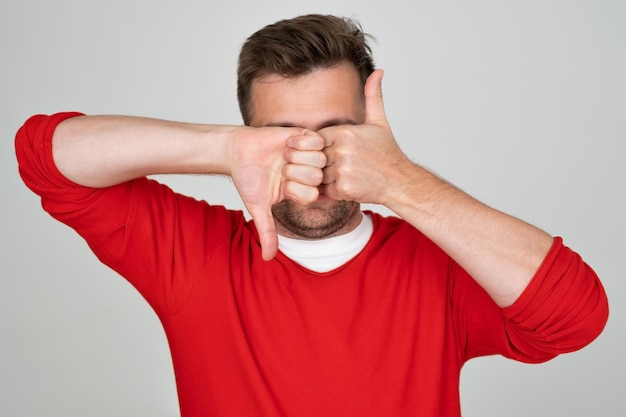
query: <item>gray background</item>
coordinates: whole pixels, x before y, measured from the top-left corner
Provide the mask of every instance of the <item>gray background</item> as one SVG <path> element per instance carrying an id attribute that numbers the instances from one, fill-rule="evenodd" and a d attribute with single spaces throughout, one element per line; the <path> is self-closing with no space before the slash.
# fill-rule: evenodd
<path id="1" fill-rule="evenodd" d="M 410 156 L 487 203 L 560 235 L 591 264 L 603 280 L 611 302 L 611 318 L 603 335 L 586 349 L 542 365 L 523 365 L 495 357 L 474 360 L 463 369 L 461 390 L 464 416 L 625 416 L 625 278 L 619 263 L 624 259 L 626 225 L 624 153 L 626 98 L 626 3 L 622 1 L 469 1 L 463 2 L 320 0 L 308 3 L 283 0 L 169 1 L 4 0 L 0 7 L 0 159 L 2 197 L 0 227 L 0 416 L 175 416 L 179 413 L 167 343 L 157 318 L 130 285 L 95 260 L 77 234 L 47 216 L 18 177 L 13 148 L 14 133 L 29 115 L 75 109 L 92 114 L 120 113 L 206 123 L 240 124 L 235 97 L 235 71 L 237 50 L 248 35 L 268 23 L 308 12 L 334 13 L 357 18 L 375 38 L 376 63 L 387 71 L 384 86 L 387 113 L 398 141 Z M 182 192 L 234 207 L 242 207 L 228 180 L 198 176 L 162 178 Z"/>

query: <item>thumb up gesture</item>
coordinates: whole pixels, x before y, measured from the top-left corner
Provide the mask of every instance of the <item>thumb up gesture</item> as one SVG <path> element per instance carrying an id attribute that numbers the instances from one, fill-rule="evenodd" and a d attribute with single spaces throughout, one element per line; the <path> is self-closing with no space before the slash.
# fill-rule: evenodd
<path id="1" fill-rule="evenodd" d="M 364 94 L 366 111 L 364 124 L 334 126 L 323 129 L 318 132 L 324 139 L 324 150 L 327 160 L 323 178 L 324 190 L 327 196 L 339 200 L 346 200 L 386 205 L 392 194 L 395 182 L 400 179 L 402 168 L 412 164 L 399 148 L 393 136 L 385 114 L 382 91 L 383 71 L 379 69 L 373 72 L 367 80 L 364 89 Z"/>

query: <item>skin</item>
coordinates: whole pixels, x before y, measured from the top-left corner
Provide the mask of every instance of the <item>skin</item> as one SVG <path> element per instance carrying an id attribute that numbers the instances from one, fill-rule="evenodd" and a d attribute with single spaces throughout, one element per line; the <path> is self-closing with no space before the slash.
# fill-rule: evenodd
<path id="1" fill-rule="evenodd" d="M 60 172 L 74 182 L 91 187 L 105 187 L 150 174 L 187 173 L 229 175 L 255 223 L 266 260 L 272 259 L 278 248 L 277 233 L 307 239 L 338 235 L 352 230 L 360 220 L 359 203 L 383 204 L 430 238 L 472 276 L 501 307 L 514 303 L 529 283 L 553 243 L 553 238 L 540 229 L 485 205 L 408 159 L 397 145 L 385 114 L 382 93 L 382 70 L 371 74 L 362 91 L 352 64 L 345 63 L 330 68 L 321 68 L 301 77 L 288 79 L 273 75 L 257 80 L 253 85 L 254 115 L 251 127 L 178 123 L 160 120 L 120 116 L 87 116 L 68 119 L 58 126 L 53 136 L 53 157 Z"/>
<path id="2" fill-rule="evenodd" d="M 293 80 L 274 75 L 261 80 L 254 86 L 254 124 L 260 126 L 277 125 L 302 127 L 312 130 L 323 139 L 326 159 L 320 191 L 324 197 L 323 206 L 328 210 L 320 215 L 318 204 L 302 205 L 291 203 L 285 212 L 274 210 L 279 233 L 304 236 L 303 230 L 314 225 L 332 235 L 349 232 L 358 224 L 361 215 L 357 210 L 346 215 L 346 223 L 336 231 L 329 226 L 334 223 L 329 210 L 345 201 L 380 204 L 392 210 L 435 242 L 473 276 L 500 306 L 508 306 L 514 303 L 529 283 L 553 243 L 553 238 L 540 229 L 485 205 L 408 159 L 397 145 L 385 115 L 382 91 L 383 71 L 377 70 L 369 77 L 361 95 L 356 71 L 351 64 L 345 63 L 335 67 L 318 69 L 311 74 Z M 296 214 L 301 228 L 286 225 L 288 216 Z"/>
<path id="3" fill-rule="evenodd" d="M 342 64 L 335 67 L 318 69 L 310 74 L 299 78 L 286 78 L 275 74 L 266 76 L 255 81 L 252 86 L 252 101 L 253 115 L 249 125 L 256 127 L 271 126 L 302 127 L 311 131 L 318 131 L 326 127 L 346 124 L 355 125 L 363 123 L 365 119 L 365 106 L 361 82 L 355 69 L 350 64 Z M 313 204 L 300 204 L 291 200 L 284 200 L 273 206 L 272 211 L 278 233 L 291 238 L 314 239 L 335 236 L 349 232 L 357 226 L 361 219 L 360 204 L 355 201 L 336 200 L 328 197 L 321 185 L 319 195 Z M 325 155 L 321 149 L 319 154 L 305 153 L 291 147 L 286 150 L 290 159 L 309 165 L 325 167 L 327 163 Z M 321 184 L 324 173 L 320 170 L 310 172 L 312 182 Z M 303 170 L 302 165 L 291 164 L 286 166 L 287 170 Z M 314 160 L 318 156 L 319 162 Z"/>

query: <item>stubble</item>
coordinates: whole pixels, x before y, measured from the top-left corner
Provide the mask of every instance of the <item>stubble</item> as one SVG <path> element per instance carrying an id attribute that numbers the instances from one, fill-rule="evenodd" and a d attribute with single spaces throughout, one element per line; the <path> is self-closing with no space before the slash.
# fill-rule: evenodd
<path id="1" fill-rule="evenodd" d="M 318 239 L 332 236 L 343 230 L 350 222 L 359 208 L 359 203 L 350 201 L 338 201 L 329 206 L 325 207 L 315 204 L 305 207 L 297 207 L 292 201 L 286 200 L 272 206 L 272 213 L 276 221 L 296 238 L 309 239 Z"/>

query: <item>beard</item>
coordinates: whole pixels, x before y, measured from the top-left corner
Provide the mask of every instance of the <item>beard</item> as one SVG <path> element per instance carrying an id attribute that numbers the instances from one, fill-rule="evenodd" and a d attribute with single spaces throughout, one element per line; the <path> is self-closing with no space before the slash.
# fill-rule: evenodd
<path id="1" fill-rule="evenodd" d="M 335 201 L 328 205 L 324 205 L 316 203 L 306 206 L 298 205 L 289 200 L 284 200 L 272 206 L 272 213 L 275 220 L 282 226 L 298 238 L 311 239 L 318 239 L 331 236 L 339 231 L 348 224 L 355 214 L 359 209 L 359 203 L 352 201 Z"/>

